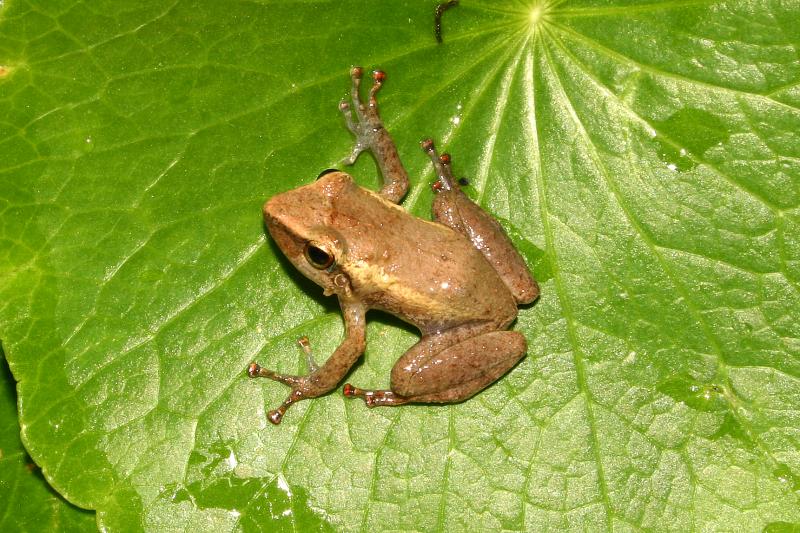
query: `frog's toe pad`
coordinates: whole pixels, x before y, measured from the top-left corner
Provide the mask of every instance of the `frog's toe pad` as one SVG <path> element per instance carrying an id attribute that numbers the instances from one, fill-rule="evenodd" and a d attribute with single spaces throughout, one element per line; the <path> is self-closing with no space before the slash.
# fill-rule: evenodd
<path id="1" fill-rule="evenodd" d="M 252 378 L 255 378 L 260 376 L 261 367 L 256 363 L 255 362 L 251 362 L 247 370 L 248 376 Z"/>

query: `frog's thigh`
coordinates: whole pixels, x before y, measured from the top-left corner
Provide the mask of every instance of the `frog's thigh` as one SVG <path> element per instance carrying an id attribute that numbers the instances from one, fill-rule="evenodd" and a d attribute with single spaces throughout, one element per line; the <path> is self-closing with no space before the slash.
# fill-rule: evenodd
<path id="1" fill-rule="evenodd" d="M 498 379 L 515 365 L 526 352 L 526 341 L 521 333 L 510 331 L 493 331 L 466 339 L 437 352 L 431 351 L 438 344 L 434 338 L 423 339 L 400 358 L 393 368 L 391 376 L 391 388 L 393 392 L 416 402 L 456 402 L 469 398 Z"/>

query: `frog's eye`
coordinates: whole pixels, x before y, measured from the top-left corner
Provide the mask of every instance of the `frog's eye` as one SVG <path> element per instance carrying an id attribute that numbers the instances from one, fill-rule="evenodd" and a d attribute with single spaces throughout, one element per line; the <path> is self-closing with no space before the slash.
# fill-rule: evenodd
<path id="1" fill-rule="evenodd" d="M 326 249 L 325 245 L 314 241 L 310 241 L 305 245 L 304 254 L 307 261 L 315 268 L 321 270 L 326 269 L 332 266 L 334 262 L 334 255 Z"/>
<path id="2" fill-rule="evenodd" d="M 334 172 L 339 172 L 339 170 L 337 169 L 330 168 L 325 170 L 324 170 L 318 175 L 316 179 L 318 180 L 319 179 L 325 175 Z"/>

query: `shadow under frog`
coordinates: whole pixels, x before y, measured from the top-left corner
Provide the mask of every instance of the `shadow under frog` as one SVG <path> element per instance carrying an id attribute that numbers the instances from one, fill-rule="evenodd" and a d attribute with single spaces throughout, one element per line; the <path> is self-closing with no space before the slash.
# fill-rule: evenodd
<path id="1" fill-rule="evenodd" d="M 381 171 L 383 186 L 377 193 L 357 185 L 349 174 L 331 169 L 322 172 L 314 183 L 274 196 L 263 205 L 264 220 L 271 237 L 286 259 L 304 276 L 323 288 L 324 296 L 337 295 L 344 319 L 346 338 L 321 367 L 313 362 L 307 342 L 302 344 L 309 355 L 310 374 L 299 376 L 279 374 L 252 362 L 247 370 L 250 377 L 266 377 L 292 387 L 286 401 L 267 415 L 277 425 L 294 402 L 323 395 L 337 387 L 365 351 L 366 312 L 371 309 L 382 310 L 419 329 L 422 338 L 399 358 L 391 371 L 390 390 L 365 390 L 346 384 L 343 391 L 346 397 L 361 397 L 369 407 L 402 405 L 408 403 L 453 403 L 470 398 L 509 371 L 526 354 L 526 341 L 521 333 L 507 330 L 517 316 L 518 305 L 531 303 L 539 296 L 539 287 L 499 223 L 464 194 L 453 177 L 448 154 L 438 155 L 431 139 L 421 143 L 433 163 L 437 176 L 432 222 L 410 215 L 398 204 L 408 190 L 408 177 L 392 140 L 379 116 L 376 96 L 386 76 L 375 70 L 367 104 L 360 97 L 361 67 L 351 69 L 351 102 L 339 103 L 347 125 L 357 140 L 345 164 L 353 164 L 361 152 L 371 150 Z"/>

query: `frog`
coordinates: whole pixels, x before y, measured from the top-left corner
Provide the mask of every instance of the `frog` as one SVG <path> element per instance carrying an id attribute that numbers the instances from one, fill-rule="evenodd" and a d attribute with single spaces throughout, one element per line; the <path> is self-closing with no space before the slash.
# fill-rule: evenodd
<path id="1" fill-rule="evenodd" d="M 262 205 L 265 226 L 275 244 L 295 268 L 323 289 L 324 296 L 337 296 L 343 317 L 345 338 L 322 365 L 316 365 L 307 337 L 299 341 L 306 353 L 309 373 L 302 375 L 281 374 L 252 362 L 246 372 L 251 378 L 264 377 L 290 386 L 289 396 L 266 416 L 274 424 L 279 425 L 289 407 L 299 401 L 322 396 L 337 388 L 366 350 L 366 312 L 377 309 L 395 316 L 420 330 L 420 340 L 397 359 L 391 371 L 389 390 L 371 390 L 344 384 L 343 393 L 346 398 L 361 398 L 367 407 L 455 403 L 467 400 L 502 377 L 520 361 L 527 351 L 527 341 L 520 332 L 509 330 L 521 306 L 536 301 L 540 287 L 499 222 L 466 195 L 453 175 L 450 154 L 439 154 L 431 138 L 420 143 L 436 173 L 431 221 L 412 215 L 399 205 L 410 183 L 394 142 L 381 120 L 376 96 L 387 78 L 385 72 L 375 69 L 366 103 L 360 94 L 364 68 L 352 67 L 349 99 L 338 104 L 346 125 L 355 138 L 351 154 L 342 162 L 352 166 L 361 153 L 370 150 L 378 165 L 383 183 L 377 192 L 357 184 L 352 176 L 335 168 L 322 171 L 314 182 L 273 196 Z"/>

